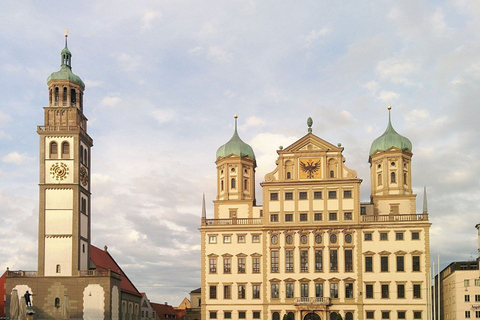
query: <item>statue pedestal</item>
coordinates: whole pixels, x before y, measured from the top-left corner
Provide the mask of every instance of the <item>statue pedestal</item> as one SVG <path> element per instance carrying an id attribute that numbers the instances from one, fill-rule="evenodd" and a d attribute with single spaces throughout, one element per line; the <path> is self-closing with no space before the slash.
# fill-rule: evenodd
<path id="1" fill-rule="evenodd" d="M 29 306 L 27 308 L 26 316 L 27 320 L 34 320 L 35 316 L 35 310 L 34 312 L 33 307 Z"/>

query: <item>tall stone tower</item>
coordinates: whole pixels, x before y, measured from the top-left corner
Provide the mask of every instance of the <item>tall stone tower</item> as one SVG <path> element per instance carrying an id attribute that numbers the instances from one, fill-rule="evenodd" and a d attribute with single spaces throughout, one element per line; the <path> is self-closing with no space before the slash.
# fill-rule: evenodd
<path id="1" fill-rule="evenodd" d="M 386 131 L 379 138 L 375 139 L 370 148 L 369 159 L 371 174 L 371 200 L 374 205 L 374 210 L 376 214 L 394 214 L 405 213 L 412 214 L 416 213 L 415 202 L 416 195 L 412 192 L 411 168 L 412 144 L 408 138 L 402 136 L 395 131 L 391 123 L 391 108 L 389 105 L 389 119 Z"/>
<path id="2" fill-rule="evenodd" d="M 87 133 L 87 119 L 83 113 L 83 94 L 85 87 L 84 82 L 72 72 L 71 61 L 72 55 L 67 46 L 68 33 L 65 33 L 65 47 L 61 52 L 61 69 L 48 77 L 47 82 L 49 93 L 49 106 L 44 108 L 44 125 L 38 127 L 37 131 L 40 137 L 40 175 L 38 253 L 38 276 L 73 276 L 78 275 L 80 270 L 87 270 L 89 265 L 91 233 L 90 204 L 90 151 L 94 141 Z"/>

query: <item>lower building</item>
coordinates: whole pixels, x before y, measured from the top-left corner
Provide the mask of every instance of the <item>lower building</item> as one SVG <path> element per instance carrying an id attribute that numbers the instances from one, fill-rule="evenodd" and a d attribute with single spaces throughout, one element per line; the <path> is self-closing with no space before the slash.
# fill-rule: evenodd
<path id="1" fill-rule="evenodd" d="M 254 150 L 239 138 L 236 121 L 233 137 L 219 148 L 216 155 L 217 177 L 217 195 L 215 200 L 213 217 L 207 218 L 204 203 L 201 224 L 201 319 L 336 320 L 339 315 L 344 319 L 429 319 L 430 257 L 428 213 L 425 196 L 423 213 L 416 213 L 416 196 L 412 191 L 412 143 L 394 130 L 389 116 L 386 132 L 372 143 L 369 155 L 371 178 L 371 197 L 368 203 L 360 203 L 360 186 L 362 181 L 355 171 L 346 166 L 342 147 L 325 141 L 312 133 L 312 120 L 308 118 L 308 133 L 286 148 L 280 147 L 273 171 L 267 174 L 260 185 L 263 189 L 263 205 L 257 206 L 255 196 L 255 176 L 256 160 Z"/>
<path id="2" fill-rule="evenodd" d="M 185 320 L 200 320 L 201 318 L 201 288 L 197 288 L 199 289 L 192 290 L 190 293 L 190 308 L 187 308 L 185 316 Z"/>

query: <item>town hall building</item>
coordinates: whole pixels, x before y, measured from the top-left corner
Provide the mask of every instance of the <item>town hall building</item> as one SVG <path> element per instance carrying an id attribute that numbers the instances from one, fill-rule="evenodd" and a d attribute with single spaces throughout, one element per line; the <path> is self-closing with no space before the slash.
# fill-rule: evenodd
<path id="1" fill-rule="evenodd" d="M 268 173 L 260 184 L 263 191 L 263 206 L 257 206 L 255 196 L 255 178 L 256 160 L 254 150 L 239 138 L 236 121 L 233 137 L 216 153 L 217 189 L 213 217 L 207 218 L 204 204 L 201 225 L 201 319 L 335 320 L 339 314 L 345 320 L 370 319 L 429 319 L 430 258 L 428 213 L 425 198 L 423 213 L 416 213 L 416 196 L 412 190 L 412 145 L 410 140 L 397 133 L 392 126 L 389 107 L 389 117 L 386 131 L 372 143 L 369 155 L 371 182 L 371 202 L 360 203 L 361 180 L 355 171 L 346 166 L 342 147 L 331 144 L 312 133 L 312 120 L 308 119 L 308 133 L 286 148 L 277 150 L 278 158 L 272 172 Z"/>

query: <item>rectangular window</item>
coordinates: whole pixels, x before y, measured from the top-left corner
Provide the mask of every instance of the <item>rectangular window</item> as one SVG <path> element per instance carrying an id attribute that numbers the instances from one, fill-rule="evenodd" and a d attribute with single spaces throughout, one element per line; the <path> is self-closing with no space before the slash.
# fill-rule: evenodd
<path id="1" fill-rule="evenodd" d="M 373 272 L 373 257 L 371 256 L 366 256 L 365 259 L 365 272 Z"/>
<path id="2" fill-rule="evenodd" d="M 389 271 L 388 264 L 388 256 L 382 256 L 381 259 L 381 272 L 387 272 Z"/>
<path id="3" fill-rule="evenodd" d="M 224 311 L 224 319 L 231 319 L 231 311 Z"/>
<path id="4" fill-rule="evenodd" d="M 389 317 L 390 311 L 382 311 L 382 319 L 390 319 L 390 315 Z"/>
<path id="5" fill-rule="evenodd" d="M 360 210 L 361 208 L 360 214 L 362 215 L 366 215 L 366 207 L 361 207 Z"/>
<path id="6" fill-rule="evenodd" d="M 384 241 L 387 240 L 388 240 L 388 233 L 384 232 L 380 233 L 380 240 Z"/>
<path id="7" fill-rule="evenodd" d="M 217 287 L 215 285 L 211 285 L 210 288 L 210 299 L 216 299 L 217 297 L 217 289 L 216 291 Z"/>
<path id="8" fill-rule="evenodd" d="M 292 220 L 293 222 L 293 214 L 285 214 L 285 221 L 291 222 Z"/>
<path id="9" fill-rule="evenodd" d="M 260 319 L 260 311 L 253 311 L 253 319 Z"/>
<path id="10" fill-rule="evenodd" d="M 243 258 L 238 258 L 238 273 L 244 273 L 246 272 L 245 267 L 245 263 L 246 259 L 242 257 Z"/>
<path id="11" fill-rule="evenodd" d="M 413 298 L 420 299 L 421 297 L 421 285 L 419 284 L 414 284 L 413 287 Z"/>
<path id="12" fill-rule="evenodd" d="M 352 212 L 344 212 L 344 220 L 353 220 Z"/>
<path id="13" fill-rule="evenodd" d="M 279 284 L 277 283 L 272 283 L 271 286 L 271 298 L 274 299 L 278 299 L 279 297 Z"/>
<path id="14" fill-rule="evenodd" d="M 330 283 L 330 297 L 333 298 L 338 298 L 338 283 Z"/>
<path id="15" fill-rule="evenodd" d="M 246 297 L 246 290 L 245 285 L 241 284 L 243 285 L 238 285 L 238 299 L 245 299 Z"/>
<path id="16" fill-rule="evenodd" d="M 405 285 L 403 284 L 397 284 L 397 298 L 401 299 L 405 298 Z"/>
<path id="17" fill-rule="evenodd" d="M 215 236 L 209 236 L 209 243 L 214 244 L 217 242 L 217 237 Z"/>
<path id="18" fill-rule="evenodd" d="M 302 200 L 308 199 L 307 192 L 299 192 L 299 199 Z"/>
<path id="19" fill-rule="evenodd" d="M 480 279 L 475 279 L 475 286 L 480 286 Z"/>
<path id="20" fill-rule="evenodd" d="M 224 262 L 223 260 L 224 266 L 224 273 L 231 273 L 231 258 L 224 258 Z"/>
<path id="21" fill-rule="evenodd" d="M 260 273 L 260 258 L 256 257 L 253 257 L 252 260 L 252 273 Z"/>
<path id="22" fill-rule="evenodd" d="M 278 200 L 278 193 L 274 192 L 276 193 L 270 193 L 270 199 L 271 201 L 275 201 Z"/>
<path id="23" fill-rule="evenodd" d="M 226 243 L 231 243 L 231 236 L 227 235 L 226 234 L 223 238 L 223 242 Z"/>
<path id="24" fill-rule="evenodd" d="M 224 285 L 224 299 L 231 299 L 231 286 L 229 285 Z"/>
<path id="25" fill-rule="evenodd" d="M 307 213 L 301 213 L 300 216 L 300 221 L 307 221 L 308 219 L 308 217 Z"/>
<path id="26" fill-rule="evenodd" d="M 328 194 L 328 198 L 331 199 L 336 199 L 337 197 L 336 191 L 329 191 Z"/>
<path id="27" fill-rule="evenodd" d="M 471 316 L 470 315 L 470 311 L 465 311 L 465 318 L 470 318 Z"/>
<path id="28" fill-rule="evenodd" d="M 337 219 L 337 213 L 335 212 L 329 212 L 329 220 L 332 221 L 336 221 Z"/>
<path id="29" fill-rule="evenodd" d="M 322 192 L 320 191 L 314 191 L 314 199 L 322 199 Z"/>
<path id="30" fill-rule="evenodd" d="M 238 235 L 237 242 L 240 243 L 245 243 L 245 236 L 243 235 Z"/>
<path id="31" fill-rule="evenodd" d="M 397 256 L 396 259 L 396 271 L 398 272 L 402 272 L 406 271 L 404 269 L 404 256 Z"/>
<path id="32" fill-rule="evenodd" d="M 294 283 L 287 283 L 285 284 L 286 292 L 285 290 L 286 294 L 286 297 L 287 299 L 294 298 Z"/>
<path id="33" fill-rule="evenodd" d="M 404 311 L 398 311 L 397 314 L 397 319 L 406 319 L 405 316 L 406 316 L 406 312 Z"/>
<path id="34" fill-rule="evenodd" d="M 323 283 L 315 283 L 315 297 L 322 297 L 324 296 Z"/>
<path id="35" fill-rule="evenodd" d="M 387 284 L 382 284 L 381 287 L 381 297 L 384 299 L 388 299 L 389 297 L 389 285 Z"/>
<path id="36" fill-rule="evenodd" d="M 308 250 L 301 250 L 300 253 L 300 262 L 301 272 L 308 272 Z"/>
<path id="37" fill-rule="evenodd" d="M 367 241 L 372 241 L 372 233 L 365 233 L 364 236 L 364 240 Z"/>
<path id="38" fill-rule="evenodd" d="M 260 236 L 258 235 L 252 235 L 252 243 L 259 243 L 260 241 Z"/>
<path id="39" fill-rule="evenodd" d="M 470 280 L 469 279 L 465 279 L 464 282 L 464 287 L 469 287 L 470 285 Z"/>
<path id="40" fill-rule="evenodd" d="M 317 221 L 321 221 L 322 219 L 322 213 L 314 213 L 314 220 Z"/>
<path id="41" fill-rule="evenodd" d="M 270 217 L 270 222 L 278 222 L 278 214 L 271 214 Z"/>
<path id="42" fill-rule="evenodd" d="M 210 319 L 217 319 L 217 312 L 215 311 L 211 311 L 210 314 Z"/>
<path id="43" fill-rule="evenodd" d="M 255 299 L 260 299 L 260 285 L 256 284 L 253 284 L 252 287 L 252 298 Z"/>
<path id="44" fill-rule="evenodd" d="M 412 271 L 420 271 L 420 256 L 412 256 Z"/>
<path id="45" fill-rule="evenodd" d="M 244 311 L 239 311 L 238 314 L 238 318 L 241 319 L 245 319 L 246 317 L 246 312 Z"/>
<path id="46" fill-rule="evenodd" d="M 322 272 L 323 270 L 323 254 L 322 250 L 315 250 L 315 271 L 318 272 Z"/>
<path id="47" fill-rule="evenodd" d="M 464 298 L 465 303 L 466 302 L 470 302 L 470 295 L 465 295 Z"/>
<path id="48" fill-rule="evenodd" d="M 293 200 L 293 193 L 291 192 L 285 192 L 285 200 Z"/>
<path id="49" fill-rule="evenodd" d="M 394 235 L 396 235 L 396 239 L 397 241 L 404 240 L 404 233 L 402 232 L 398 232 Z"/>
<path id="50" fill-rule="evenodd" d="M 422 319 L 422 312 L 420 311 L 414 311 L 414 317 L 412 318 L 417 319 Z"/>
<path id="51" fill-rule="evenodd" d="M 330 271 L 333 272 L 337 272 L 338 270 L 338 254 L 337 250 L 333 249 L 330 249 Z"/>
<path id="52" fill-rule="evenodd" d="M 345 286 L 345 298 L 349 298 L 350 299 L 354 298 L 353 287 L 353 283 L 346 283 Z"/>
<path id="53" fill-rule="evenodd" d="M 209 273 L 216 273 L 217 259 L 215 258 L 210 258 L 209 261 Z"/>
<path id="54" fill-rule="evenodd" d="M 309 297 L 309 287 L 308 283 L 302 283 L 300 284 L 301 288 L 301 297 Z"/>
<path id="55" fill-rule="evenodd" d="M 475 311 L 476 318 L 480 318 L 480 311 Z"/>
<path id="56" fill-rule="evenodd" d="M 480 302 L 480 295 L 478 294 L 476 294 L 475 297 L 475 302 Z"/>
<path id="57" fill-rule="evenodd" d="M 412 240 L 418 240 L 420 239 L 419 232 L 412 232 Z"/>
<path id="58" fill-rule="evenodd" d="M 344 198 L 352 198 L 352 191 L 350 190 L 344 190 Z"/>
<path id="59" fill-rule="evenodd" d="M 374 298 L 374 288 L 373 284 L 366 284 L 366 298 L 370 299 L 373 298 Z"/>
<path id="60" fill-rule="evenodd" d="M 285 272 L 294 272 L 294 265 L 293 250 L 286 250 L 285 253 Z"/>
<path id="61" fill-rule="evenodd" d="M 274 252 L 272 249 L 271 254 L 271 272 L 274 273 L 278 273 L 279 271 L 279 256 L 278 251 L 274 250 Z"/>
<path id="62" fill-rule="evenodd" d="M 366 319 L 374 319 L 374 311 L 366 311 Z"/>
<path id="63" fill-rule="evenodd" d="M 353 272 L 353 251 L 349 249 L 347 250 L 345 250 L 345 272 Z"/>

